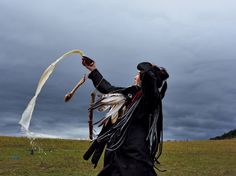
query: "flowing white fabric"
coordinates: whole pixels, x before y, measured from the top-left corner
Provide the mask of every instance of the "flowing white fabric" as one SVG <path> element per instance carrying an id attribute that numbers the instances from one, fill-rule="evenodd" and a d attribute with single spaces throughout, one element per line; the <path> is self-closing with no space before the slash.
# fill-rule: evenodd
<path id="1" fill-rule="evenodd" d="M 51 74 L 52 74 L 56 66 L 64 57 L 74 54 L 79 54 L 82 56 L 84 55 L 82 51 L 78 50 L 72 50 L 64 54 L 51 64 L 48 67 L 43 73 L 40 78 L 35 94 L 32 98 L 28 104 L 28 105 L 24 111 L 22 115 L 21 119 L 19 122 L 22 128 L 22 132 L 23 130 L 27 135 L 27 136 L 31 134 L 29 131 L 30 122 L 31 120 L 35 105 L 37 98 L 42 88 Z"/>

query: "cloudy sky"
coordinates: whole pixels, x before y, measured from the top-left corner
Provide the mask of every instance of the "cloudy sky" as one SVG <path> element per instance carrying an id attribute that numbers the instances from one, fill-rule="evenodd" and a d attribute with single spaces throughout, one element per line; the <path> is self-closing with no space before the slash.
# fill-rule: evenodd
<path id="1" fill-rule="evenodd" d="M 190 139 L 207 139 L 236 128 L 236 84 L 235 80 L 236 70 L 236 2 L 232 0 L 200 0 L 196 1 L 182 0 L 132 0 L 128 1 L 96 0 L 42 0 L 38 1 L 22 0 L 0 0 L 0 115 L 0 135 L 21 135 L 18 123 L 24 110 L 34 93 L 40 76 L 47 66 L 64 53 L 73 49 L 82 49 L 86 55 L 96 60 L 97 66 L 107 80 L 118 86 L 130 86 L 133 82 L 133 78 L 136 73 L 136 64 L 142 61 L 149 61 L 166 68 L 170 75 L 168 82 L 168 91 L 164 100 L 164 140 L 173 139 L 181 140 Z M 30 129 L 35 132 L 59 136 L 67 138 L 79 138 L 88 136 L 87 119 L 87 109 L 89 105 L 90 92 L 94 90 L 92 83 L 88 80 L 78 91 L 70 103 L 64 103 L 63 99 L 65 94 L 70 91 L 87 71 L 81 66 L 80 57 L 76 56 L 71 56 L 62 61 L 58 66 L 53 74 L 45 85 L 38 99 L 31 123 Z M 95 119 L 100 118 L 97 113 Z"/>

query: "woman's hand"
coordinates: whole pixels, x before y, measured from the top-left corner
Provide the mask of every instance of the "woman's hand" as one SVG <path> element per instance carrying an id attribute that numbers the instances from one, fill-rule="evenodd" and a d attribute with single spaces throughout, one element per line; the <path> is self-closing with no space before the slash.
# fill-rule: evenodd
<path id="1" fill-rule="evenodd" d="M 92 71 L 96 69 L 96 65 L 95 61 L 90 58 L 86 56 L 83 56 L 82 60 L 82 64 L 89 70 Z"/>
<path id="2" fill-rule="evenodd" d="M 86 64 L 85 66 L 86 68 L 92 72 L 92 71 L 96 69 L 96 65 L 95 60 L 93 64 L 88 66 Z"/>

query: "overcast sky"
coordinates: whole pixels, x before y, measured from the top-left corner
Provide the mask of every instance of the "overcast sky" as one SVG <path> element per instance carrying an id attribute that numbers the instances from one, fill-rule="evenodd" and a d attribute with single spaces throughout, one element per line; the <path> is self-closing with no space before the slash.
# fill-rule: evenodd
<path id="1" fill-rule="evenodd" d="M 88 56 L 96 60 L 98 68 L 107 80 L 118 86 L 130 86 L 133 82 L 133 78 L 137 71 L 135 66 L 142 61 L 149 61 L 166 68 L 170 75 L 168 82 L 168 88 L 164 102 L 164 140 L 173 139 L 179 140 L 192 139 L 207 139 L 236 128 L 236 84 L 235 80 L 236 70 L 236 0 L 200 0 L 196 1 L 182 0 L 121 0 L 117 1 L 107 0 L 69 0 L 42 0 L 38 1 L 22 0 L 0 0 L 0 115 L 0 135 L 21 135 L 18 123 L 23 111 L 34 94 L 39 78 L 48 65 L 64 53 L 73 49 L 81 49 Z M 68 57 L 59 64 L 54 73 L 49 79 L 38 98 L 31 124 L 30 129 L 35 132 L 59 136 L 67 138 L 79 138 L 88 136 L 87 119 L 87 109 L 89 105 L 90 94 L 94 89 L 90 79 L 77 92 L 71 101 L 65 104 L 63 100 L 65 94 L 70 91 L 87 71 L 82 67 L 79 56 Z M 100 115 L 96 113 L 96 120 Z"/>

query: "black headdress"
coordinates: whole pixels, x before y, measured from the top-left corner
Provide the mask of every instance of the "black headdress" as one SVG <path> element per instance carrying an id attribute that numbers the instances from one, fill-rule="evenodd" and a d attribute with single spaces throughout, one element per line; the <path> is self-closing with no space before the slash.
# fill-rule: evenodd
<path id="1" fill-rule="evenodd" d="M 165 68 L 156 66 L 157 65 L 152 65 L 151 63 L 147 62 L 142 62 L 137 65 L 137 68 L 140 72 L 140 76 L 141 80 L 144 80 L 143 77 L 145 74 L 148 75 L 147 78 L 149 77 L 150 78 L 145 80 L 148 80 L 142 83 L 147 85 L 144 86 L 148 88 L 146 89 L 149 89 L 149 86 L 154 86 L 158 88 L 159 89 L 161 98 L 164 98 L 166 90 L 167 90 L 167 85 L 166 81 L 169 77 L 169 75 L 166 70 Z M 152 82 L 154 82 L 149 79 L 155 79 L 156 84 L 155 85 L 151 85 L 148 83 Z"/>

